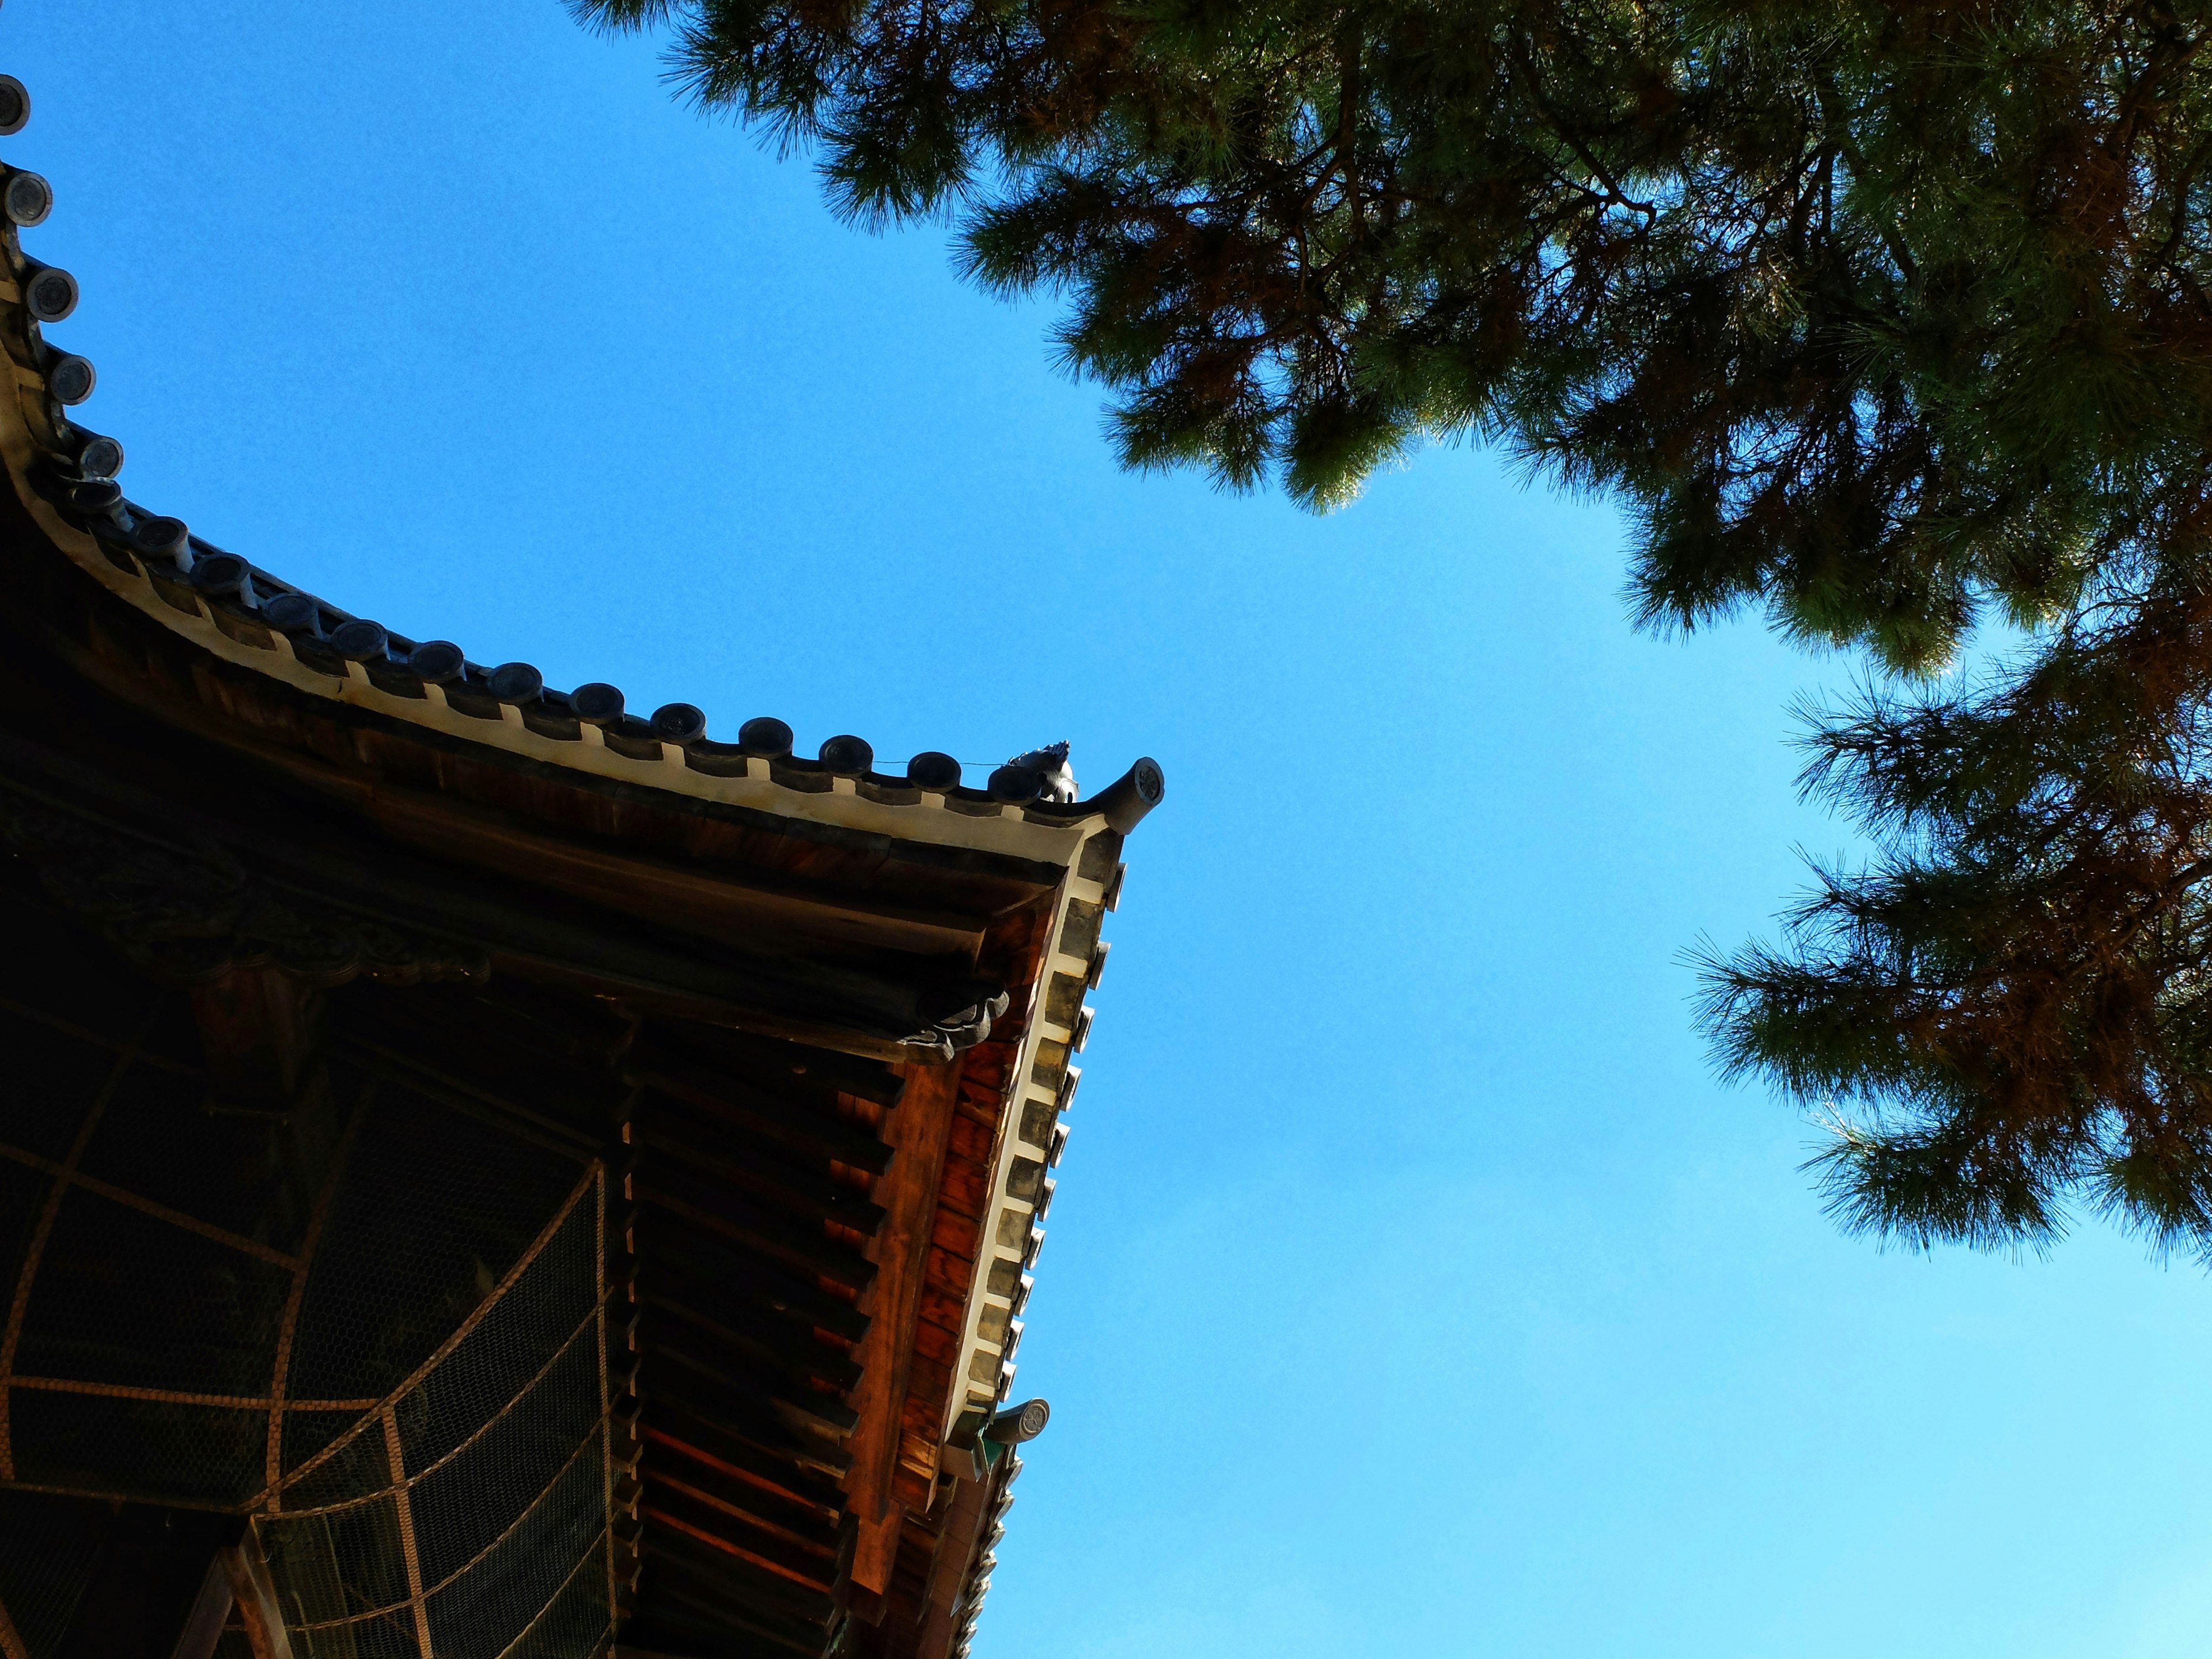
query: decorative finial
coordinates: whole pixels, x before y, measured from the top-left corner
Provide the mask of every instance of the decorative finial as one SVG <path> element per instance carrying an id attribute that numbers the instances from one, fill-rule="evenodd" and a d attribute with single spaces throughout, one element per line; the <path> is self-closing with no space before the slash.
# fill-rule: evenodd
<path id="1" fill-rule="evenodd" d="M 1055 803 L 1070 803 L 1079 799 L 1079 788 L 1068 763 L 1070 744 L 1064 740 L 1026 752 L 1011 760 L 1008 765 L 1037 773 L 1042 785 L 1036 799 Z"/>

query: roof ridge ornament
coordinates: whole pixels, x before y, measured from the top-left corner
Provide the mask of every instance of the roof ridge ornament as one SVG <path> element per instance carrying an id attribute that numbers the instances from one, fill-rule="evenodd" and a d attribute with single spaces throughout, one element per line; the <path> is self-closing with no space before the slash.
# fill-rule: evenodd
<path id="1" fill-rule="evenodd" d="M 1011 1455 L 1013 1447 L 1030 1441 L 1042 1433 L 1050 1419 L 1050 1408 L 1043 1398 L 1034 1398 L 1020 1405 L 995 1412 L 975 1407 L 960 1413 L 945 1443 L 945 1472 L 974 1481 L 983 1481 L 1002 1460 Z"/>
<path id="2" fill-rule="evenodd" d="M 1039 785 L 1034 798 L 1058 804 L 1073 803 L 1079 798 L 1079 789 L 1068 762 L 1070 744 L 1063 740 L 1025 752 L 1006 763 L 1008 767 L 1036 773 Z"/>

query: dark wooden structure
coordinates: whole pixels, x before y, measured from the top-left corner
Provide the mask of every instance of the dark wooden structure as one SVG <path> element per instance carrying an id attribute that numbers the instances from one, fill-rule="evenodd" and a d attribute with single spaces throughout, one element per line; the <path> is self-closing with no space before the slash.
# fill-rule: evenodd
<path id="1" fill-rule="evenodd" d="M 0 416 L 0 1659 L 590 1659 L 598 1654 L 950 1656 L 966 1651 L 1018 1456 L 1004 1412 L 1035 1257 L 1129 831 L 1163 793 L 1151 761 L 1083 801 L 1057 751 L 1036 752 L 974 788 L 938 753 L 889 773 L 849 735 L 800 758 L 781 722 L 755 719 L 724 742 L 689 705 L 636 715 L 610 685 L 552 690 L 527 664 L 491 666 L 345 613 L 123 494 L 119 447 L 75 422 L 92 371 L 43 337 L 76 303 L 75 280 L 24 257 L 15 231 L 44 216 L 44 181 L 0 172 L 0 332 L 13 378 Z M 0 76 L 0 133 L 21 128 L 28 94 Z"/>

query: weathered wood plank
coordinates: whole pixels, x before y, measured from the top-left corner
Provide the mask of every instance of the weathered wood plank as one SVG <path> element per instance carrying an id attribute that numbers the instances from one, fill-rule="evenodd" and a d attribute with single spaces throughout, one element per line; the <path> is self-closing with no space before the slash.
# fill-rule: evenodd
<path id="1" fill-rule="evenodd" d="M 680 1282 L 672 1291 L 708 1308 L 744 1304 L 769 1310 L 799 1325 L 817 1327 L 854 1342 L 866 1336 L 871 1320 L 851 1302 L 822 1287 L 816 1273 L 793 1273 L 673 1215 L 647 1210 L 637 1222 L 641 1246 L 656 1276 L 673 1273 Z"/>
<path id="2" fill-rule="evenodd" d="M 837 1182 L 823 1164 L 810 1168 L 738 1146 L 709 1149 L 705 1137 L 666 1126 L 650 1097 L 631 1122 L 630 1145 L 638 1151 L 640 1170 L 657 1169 L 664 1158 L 677 1160 L 687 1175 L 705 1185 L 710 1181 L 729 1193 L 744 1193 L 762 1204 L 811 1221 L 831 1221 L 866 1236 L 872 1235 L 882 1225 L 885 1212 L 879 1205 Z"/>
<path id="3" fill-rule="evenodd" d="M 861 1528 L 854 1569 L 854 1583 L 878 1595 L 888 1588 L 899 1517 L 888 1498 L 897 1448 L 899 1405 L 904 1396 L 931 1218 L 937 1202 L 960 1066 L 955 1065 L 908 1070 L 900 1104 L 886 1125 L 886 1138 L 896 1151 L 891 1167 L 877 1184 L 887 1218 L 871 1251 L 881 1270 L 873 1293 L 874 1323 L 859 1353 L 864 1373 L 853 1398 L 860 1422 L 850 1445 L 854 1464 L 847 1486 L 852 1510 Z"/>
<path id="4" fill-rule="evenodd" d="M 629 1184 L 636 1201 L 668 1211 L 745 1248 L 800 1272 L 819 1275 L 858 1291 L 865 1290 L 876 1276 L 876 1266 L 863 1256 L 836 1246 L 786 1212 L 771 1211 L 672 1167 L 641 1165 Z"/>
<path id="5" fill-rule="evenodd" d="M 797 1107 L 751 1090 L 726 1075 L 711 1082 L 678 1076 L 635 1062 L 621 1068 L 625 1080 L 647 1087 L 692 1114 L 764 1142 L 823 1162 L 834 1160 L 878 1173 L 889 1165 L 890 1151 L 882 1140 L 830 1115 Z"/>

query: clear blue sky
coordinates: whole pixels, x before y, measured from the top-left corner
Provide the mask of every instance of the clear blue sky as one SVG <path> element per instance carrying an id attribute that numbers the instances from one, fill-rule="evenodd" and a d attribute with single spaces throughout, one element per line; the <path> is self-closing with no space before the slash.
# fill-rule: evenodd
<path id="1" fill-rule="evenodd" d="M 55 337 L 99 365 L 88 422 L 124 440 L 131 493 L 358 612 L 572 683 L 610 678 L 638 706 L 696 701 L 721 729 L 773 712 L 808 744 L 850 730 L 893 759 L 929 747 L 983 761 L 1061 737 L 1092 787 L 1148 751 L 1166 767 L 1169 800 L 1139 833 L 1019 1376 L 1055 1407 L 1022 1484 L 981 1632 L 981 1659 L 1356 1659 L 1364 1656 L 2118 1659 L 2203 1654 L 2212 1616 L 2212 1285 L 2091 1224 L 2046 1261 L 1886 1253 L 1834 1233 L 1796 1169 L 1811 1132 L 1760 1091 L 1717 1087 L 1687 1026 L 1685 946 L 1760 929 L 1799 881 L 1792 848 L 1843 845 L 1844 830 L 1795 803 L 1785 703 L 1846 670 L 1788 653 L 1749 622 L 1686 644 L 1634 636 L 1623 618 L 1620 524 L 1606 508 L 1517 486 L 1492 455 L 1431 452 L 1332 519 L 1111 467 L 1094 393 L 1049 371 L 1042 309 L 997 306 L 954 283 L 940 233 L 870 239 L 830 221 L 806 171 L 671 104 L 648 46 L 583 35 L 553 0 L 361 5 L 10 0 L 0 21 L 0 66 L 31 85 L 35 117 L 6 155 L 50 176 L 59 206 L 27 244 L 83 282 L 81 310 Z"/>

